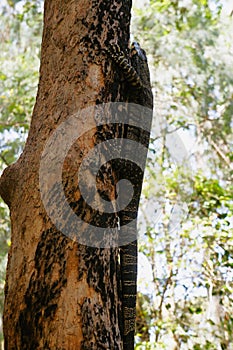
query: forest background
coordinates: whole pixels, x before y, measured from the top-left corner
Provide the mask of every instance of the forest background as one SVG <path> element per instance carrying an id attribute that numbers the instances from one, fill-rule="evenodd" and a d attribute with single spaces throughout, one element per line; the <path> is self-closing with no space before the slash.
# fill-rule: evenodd
<path id="1" fill-rule="evenodd" d="M 233 93 L 233 7 L 229 1 L 213 0 L 160 0 L 135 1 L 132 22 L 132 40 L 138 41 L 148 54 L 154 93 L 154 119 L 139 215 L 139 266 L 136 349 L 147 350 L 161 349 L 202 350 L 207 349 L 216 350 L 233 349 L 233 188 L 232 184 L 233 166 L 232 135 Z M 0 169 L 2 170 L 17 159 L 22 151 L 27 135 L 37 90 L 43 15 L 43 1 L 39 0 L 5 0 L 0 2 L 0 40 L 1 46 L 0 69 Z M 10 239 L 10 222 L 8 209 L 2 201 L 0 207 L 0 315 L 3 311 L 5 270 Z M 0 323 L 0 334 L 2 340 L 2 323 Z"/>

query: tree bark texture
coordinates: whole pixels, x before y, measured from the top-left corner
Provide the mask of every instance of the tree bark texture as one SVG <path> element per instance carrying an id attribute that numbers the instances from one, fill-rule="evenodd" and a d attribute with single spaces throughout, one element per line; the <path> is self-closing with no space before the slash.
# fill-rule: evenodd
<path id="1" fill-rule="evenodd" d="M 79 243 L 67 236 L 57 229 L 46 212 L 40 197 L 39 172 L 42 153 L 47 141 L 57 127 L 74 113 L 83 108 L 111 101 L 121 101 L 122 97 L 117 82 L 117 72 L 113 74 L 112 63 L 102 50 L 109 41 L 117 43 L 124 49 L 128 47 L 131 0 L 105 0 L 45 0 L 44 23 L 41 57 L 40 78 L 37 99 L 33 113 L 29 136 L 23 153 L 17 162 L 5 170 L 0 183 L 0 193 L 10 209 L 12 228 L 12 242 L 9 254 L 5 293 L 4 324 L 5 350 L 32 350 L 39 349 L 76 350 L 123 349 L 120 326 L 119 265 L 119 248 L 108 248 L 88 247 Z M 76 174 L 84 156 L 99 142 L 102 132 L 97 127 L 91 129 L 79 138 L 70 149 L 64 163 L 62 177 L 67 199 L 77 213 L 85 218 L 86 222 L 93 220 L 93 213 L 89 207 L 84 208 L 78 191 Z M 103 180 L 98 187 L 109 199 L 115 196 L 115 187 L 112 180 L 114 173 L 108 178 Z M 114 227 L 116 218 L 111 215 L 107 224 Z M 50 176 L 52 181 L 55 176 L 51 170 Z M 60 200 L 56 198 L 56 189 L 54 188 L 54 200 Z M 77 130 L 82 127 L 77 120 Z M 79 232 L 86 228 L 82 225 Z M 110 127 L 106 132 L 113 132 Z M 93 120 L 93 114 L 88 117 Z"/>

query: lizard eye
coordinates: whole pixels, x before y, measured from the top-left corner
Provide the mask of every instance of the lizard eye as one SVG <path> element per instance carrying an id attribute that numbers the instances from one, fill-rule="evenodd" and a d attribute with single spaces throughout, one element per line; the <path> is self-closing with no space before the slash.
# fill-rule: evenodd
<path id="1" fill-rule="evenodd" d="M 133 44 L 131 45 L 135 47 L 135 49 L 140 49 L 140 44 L 139 43 L 135 41 L 136 42 L 131 43 Z"/>

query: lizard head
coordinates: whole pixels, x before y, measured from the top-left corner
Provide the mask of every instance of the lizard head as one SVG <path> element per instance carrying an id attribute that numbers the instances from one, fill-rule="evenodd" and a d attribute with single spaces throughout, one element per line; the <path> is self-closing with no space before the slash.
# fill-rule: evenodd
<path id="1" fill-rule="evenodd" d="M 131 48 L 131 56 L 135 55 L 136 53 L 143 61 L 147 61 L 147 58 L 145 52 L 141 47 L 139 43 L 135 41 L 135 42 L 132 43 Z"/>

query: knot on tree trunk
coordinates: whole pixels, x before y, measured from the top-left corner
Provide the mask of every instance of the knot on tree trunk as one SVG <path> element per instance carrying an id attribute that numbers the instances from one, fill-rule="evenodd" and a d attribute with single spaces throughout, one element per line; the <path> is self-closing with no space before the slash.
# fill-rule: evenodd
<path id="1" fill-rule="evenodd" d="M 12 201 L 12 197 L 15 191 L 15 187 L 17 180 L 17 175 L 16 177 L 17 172 L 16 170 L 17 164 L 15 163 L 5 168 L 7 169 L 4 169 L 3 173 L 0 179 L 0 194 L 5 203 L 10 207 Z"/>

